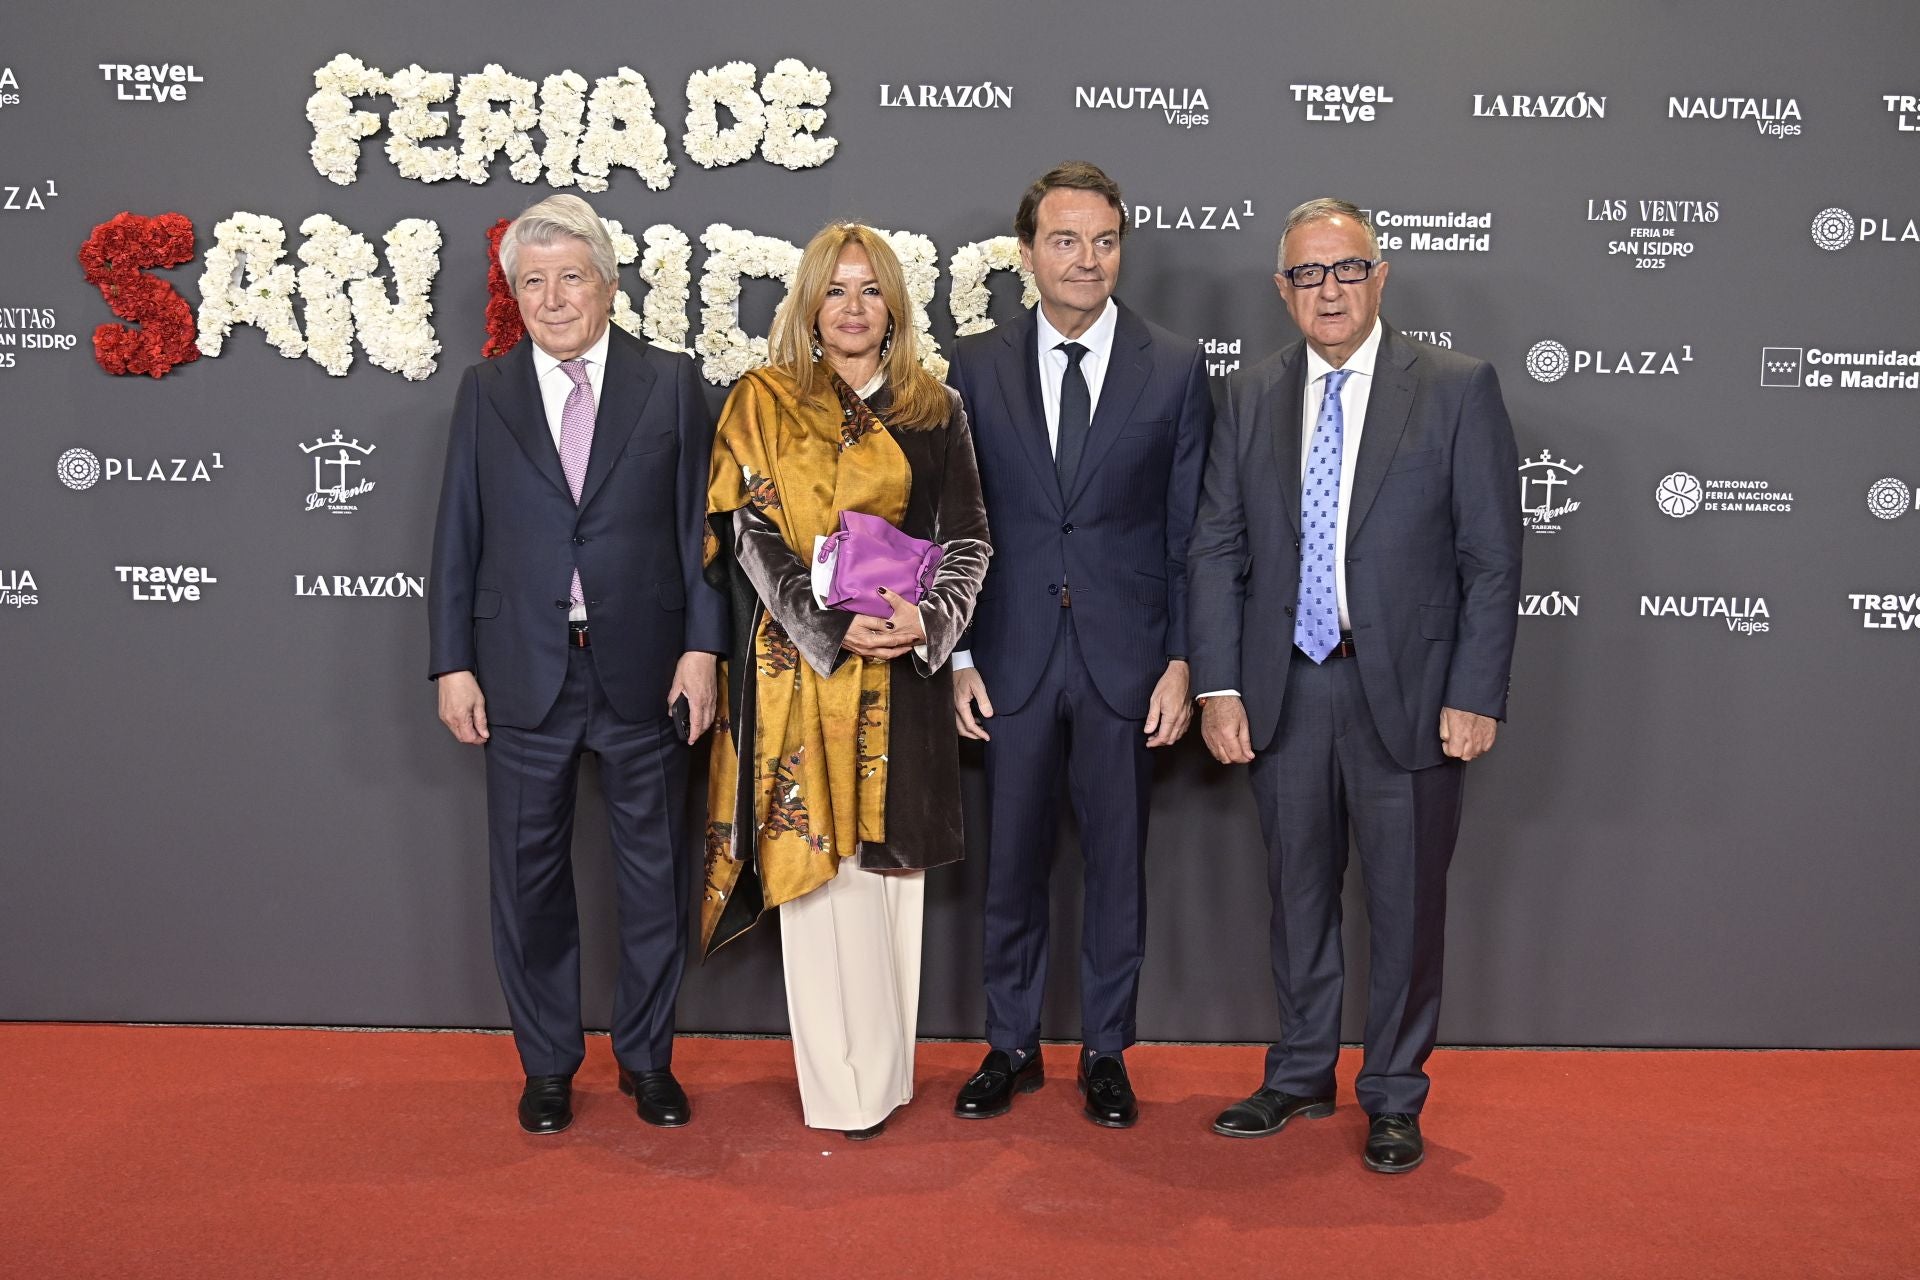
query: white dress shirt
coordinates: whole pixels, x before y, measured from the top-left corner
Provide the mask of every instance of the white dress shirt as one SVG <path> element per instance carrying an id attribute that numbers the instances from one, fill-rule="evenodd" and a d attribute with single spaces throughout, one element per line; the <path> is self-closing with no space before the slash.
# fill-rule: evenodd
<path id="1" fill-rule="evenodd" d="M 574 387 L 573 381 L 562 367 L 562 362 L 533 343 L 532 352 L 536 380 L 556 454 L 560 452 L 565 404 Z M 579 358 L 584 361 L 596 410 L 601 396 L 610 337 L 610 326 Z M 569 621 L 582 622 L 587 618 L 585 603 L 572 605 L 569 614 Z"/>
<path id="2" fill-rule="evenodd" d="M 1346 585 L 1346 548 L 1351 493 L 1377 355 L 1383 333 L 1383 323 L 1376 318 L 1371 334 L 1340 368 L 1350 374 L 1339 389 L 1343 421 L 1341 463 L 1335 550 L 1335 564 L 1339 625 L 1343 631 L 1351 631 Z M 1300 406 L 1300 481 L 1304 480 L 1318 418 L 1324 402 L 1327 375 L 1335 369 L 1308 345 L 1305 389 Z M 1239 696 L 1239 690 L 1212 690 L 1195 697 Z M 1291 647 L 1291 634 L 1284 641 Z"/>
<path id="3" fill-rule="evenodd" d="M 1043 305 L 1036 305 L 1034 310 L 1037 330 L 1036 351 L 1045 419 L 1050 453 L 1057 455 L 1061 390 L 1069 361 L 1066 353 L 1057 349 L 1061 343 L 1075 341 L 1087 348 L 1079 363 L 1089 391 L 1089 422 L 1097 409 L 1117 325 L 1117 304 L 1109 297 L 1099 318 L 1079 337 L 1070 339 L 1061 334 L 1047 319 Z M 951 667 L 956 671 L 972 668 L 974 663 L 969 649 L 952 654 Z"/>

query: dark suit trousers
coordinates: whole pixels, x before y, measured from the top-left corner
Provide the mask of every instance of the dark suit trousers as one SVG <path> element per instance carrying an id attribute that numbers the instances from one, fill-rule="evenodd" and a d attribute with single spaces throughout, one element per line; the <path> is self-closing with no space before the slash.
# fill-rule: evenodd
<path id="1" fill-rule="evenodd" d="M 539 726 L 530 730 L 494 725 L 486 752 L 494 952 L 523 1066 L 528 1075 L 567 1075 L 578 1069 L 584 1057 L 579 974 L 579 931 L 571 855 L 579 760 L 587 750 L 598 755 L 615 862 L 619 931 L 619 964 L 612 1014 L 612 1046 L 618 1062 L 636 1072 L 670 1067 L 674 1009 L 684 962 L 690 867 L 684 824 L 689 749 L 676 739 L 668 716 L 645 722 L 623 721 L 607 704 L 588 649 L 572 649 L 560 697 Z"/>
<path id="2" fill-rule="evenodd" d="M 1355 1093 L 1366 1113 L 1421 1111 L 1430 1085 L 1423 1068 L 1435 1042 L 1441 995 L 1446 875 L 1457 835 L 1463 790 L 1463 767 L 1458 760 L 1411 772 L 1393 762 L 1373 726 L 1353 659 L 1333 659 L 1318 667 L 1296 651 L 1291 658 L 1279 732 L 1271 749 L 1257 754 L 1250 771 L 1269 860 L 1272 959 L 1282 1034 L 1267 1056 L 1267 1087 L 1298 1095 L 1333 1096 L 1343 994 L 1342 895 L 1350 835 L 1360 854 L 1371 935 L 1369 1001 L 1364 1034 L 1365 1054 Z"/>
<path id="3" fill-rule="evenodd" d="M 1145 941 L 1145 853 L 1151 773 L 1142 720 L 1120 716 L 1105 703 L 1086 671 L 1069 612 L 1064 610 L 1051 655 L 1035 692 L 1019 710 L 991 717 L 985 757 L 990 811 L 984 953 L 988 1006 L 987 1039 L 992 1047 L 1008 1051 L 1037 1049 L 1048 958 L 1049 884 L 1057 821 L 1061 765 L 1066 765 L 1066 790 L 1078 822 L 1084 866 L 1081 974 L 1082 1041 L 1090 1052 L 1119 1052 L 1134 1043 L 1138 979 Z"/>

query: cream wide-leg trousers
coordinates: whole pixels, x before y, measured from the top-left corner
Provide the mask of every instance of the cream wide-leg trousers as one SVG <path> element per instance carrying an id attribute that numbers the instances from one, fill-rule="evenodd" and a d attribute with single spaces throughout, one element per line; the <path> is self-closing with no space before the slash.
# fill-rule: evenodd
<path id="1" fill-rule="evenodd" d="M 794 1053 L 805 1124 L 813 1128 L 851 1130 L 874 1126 L 912 1098 L 922 941 L 925 872 L 876 873 L 862 870 L 849 859 L 826 885 L 779 907 L 785 983 Z"/>

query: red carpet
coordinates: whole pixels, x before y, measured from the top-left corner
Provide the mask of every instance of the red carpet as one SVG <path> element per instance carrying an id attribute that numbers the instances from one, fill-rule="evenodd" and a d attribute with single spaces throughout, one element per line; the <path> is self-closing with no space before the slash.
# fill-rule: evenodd
<path id="1" fill-rule="evenodd" d="M 1144 1116 L 1134 1131 L 1103 1131 L 1080 1118 L 1068 1046 L 1050 1049 L 1051 1081 L 1002 1120 L 963 1123 L 950 1117 L 951 1096 L 978 1060 L 975 1045 L 923 1045 L 917 1099 L 870 1145 L 802 1128 L 786 1042 L 682 1039 L 675 1065 L 696 1106 L 690 1128 L 650 1130 L 616 1092 L 606 1039 L 593 1037 L 568 1133 L 535 1139 L 514 1127 L 518 1064 L 505 1036 L 0 1025 L 0 1044 L 14 1101 L 0 1155 L 0 1274 L 9 1277 L 439 1277 L 976 1276 L 1623 1277 L 1910 1277 L 1920 1273 L 1920 1120 L 1906 1100 L 1920 1063 L 1914 1052 L 1738 1053 L 1440 1052 L 1424 1168 L 1403 1177 L 1373 1175 L 1358 1163 L 1365 1119 L 1350 1100 L 1355 1055 L 1343 1060 L 1340 1112 L 1260 1141 L 1230 1141 L 1206 1131 L 1216 1110 L 1257 1085 L 1262 1051 L 1245 1047 L 1140 1047 L 1128 1055 Z"/>

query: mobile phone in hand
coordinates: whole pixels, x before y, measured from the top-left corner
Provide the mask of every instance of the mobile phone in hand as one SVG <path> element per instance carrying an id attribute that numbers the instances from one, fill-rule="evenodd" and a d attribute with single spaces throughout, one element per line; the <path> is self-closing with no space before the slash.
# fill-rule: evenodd
<path id="1" fill-rule="evenodd" d="M 692 731 L 690 706 L 687 696 L 683 693 L 671 704 L 670 714 L 680 741 L 690 743 L 692 739 Z"/>

